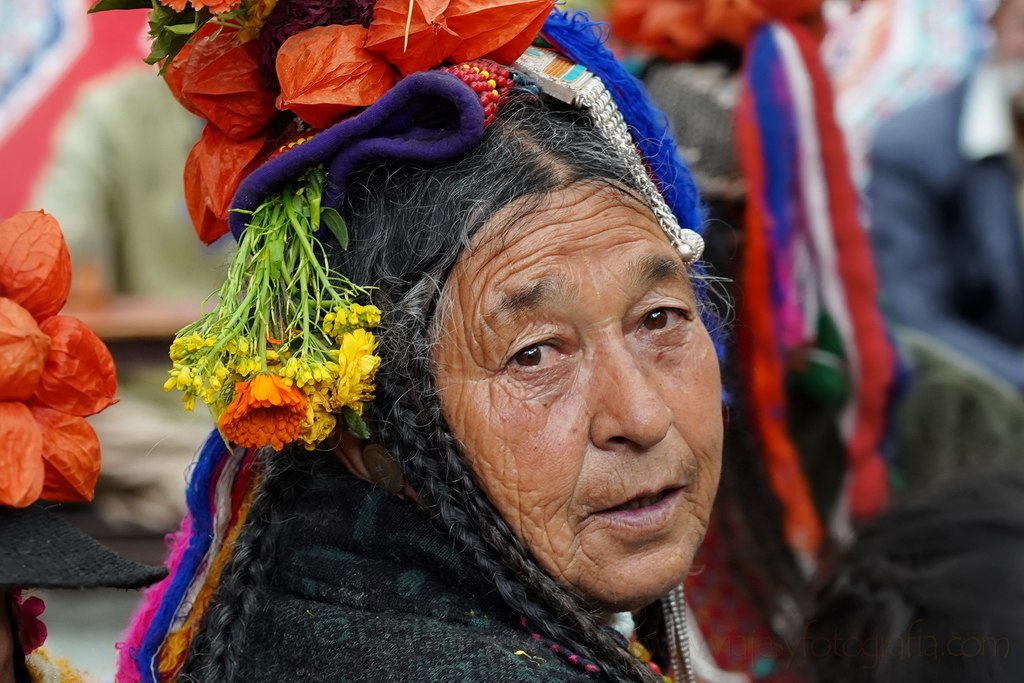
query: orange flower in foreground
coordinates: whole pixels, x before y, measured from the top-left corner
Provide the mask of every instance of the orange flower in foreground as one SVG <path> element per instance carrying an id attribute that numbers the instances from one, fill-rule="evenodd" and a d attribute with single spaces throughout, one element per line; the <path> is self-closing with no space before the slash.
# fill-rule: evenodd
<path id="1" fill-rule="evenodd" d="M 484 56 L 503 64 L 511 64 L 529 47 L 549 15 L 554 5 L 554 0 L 452 0 L 445 14 L 447 26 L 460 36 L 461 41 L 458 47 L 450 56 L 452 62 L 468 61 Z"/>
<path id="2" fill-rule="evenodd" d="M 57 222 L 52 216 L 41 211 L 27 211 L 13 215 L 0 223 L 0 295 L 11 299 L 25 309 L 39 322 L 55 314 L 63 307 L 70 289 L 71 262 L 67 247 Z"/>
<path id="3" fill-rule="evenodd" d="M 289 386 L 278 376 L 265 373 L 254 376 L 253 380 L 235 383 L 234 398 L 220 417 L 217 424 L 225 438 L 239 446 L 256 448 L 269 444 L 277 450 L 283 449 L 286 444 L 298 439 L 302 421 L 306 418 L 307 402 L 303 394 L 293 386 Z"/>
<path id="4" fill-rule="evenodd" d="M 114 365 L 108 350 L 89 328 L 73 317 L 56 315 L 66 299 L 70 282 L 70 264 L 66 245 L 56 220 L 42 212 L 22 212 L 0 223 L 0 434 L 0 443 L 14 444 L 0 466 L 0 505 L 26 507 L 41 497 L 50 501 L 91 501 L 100 464 L 99 445 L 95 434 L 84 419 L 113 403 L 116 384 Z"/>

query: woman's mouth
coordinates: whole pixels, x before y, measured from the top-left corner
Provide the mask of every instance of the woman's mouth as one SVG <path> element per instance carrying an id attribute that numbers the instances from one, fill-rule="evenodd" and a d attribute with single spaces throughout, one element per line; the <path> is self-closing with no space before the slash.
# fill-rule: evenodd
<path id="1" fill-rule="evenodd" d="M 651 506 L 661 502 L 672 489 L 667 489 L 651 496 L 635 498 L 623 504 L 605 511 L 611 512 L 635 510 Z"/>
<path id="2" fill-rule="evenodd" d="M 613 526 L 646 533 L 656 531 L 666 526 L 674 518 L 685 487 L 670 487 L 653 494 L 637 496 L 621 504 L 594 513 L 593 517 Z"/>

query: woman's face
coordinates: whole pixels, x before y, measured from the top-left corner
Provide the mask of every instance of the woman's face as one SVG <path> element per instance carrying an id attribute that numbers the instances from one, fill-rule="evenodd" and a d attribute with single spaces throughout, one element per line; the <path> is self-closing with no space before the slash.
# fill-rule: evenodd
<path id="1" fill-rule="evenodd" d="M 508 206 L 479 231 L 452 271 L 433 358 L 443 411 L 481 487 L 517 536 L 551 576 L 583 597 L 592 608 L 607 612 L 634 609 L 652 602 L 682 580 L 705 533 L 719 478 L 722 441 L 719 368 L 711 340 L 697 313 L 697 303 L 682 262 L 645 206 L 621 191 L 592 184 L 578 184 L 548 196 L 534 211 Z"/>

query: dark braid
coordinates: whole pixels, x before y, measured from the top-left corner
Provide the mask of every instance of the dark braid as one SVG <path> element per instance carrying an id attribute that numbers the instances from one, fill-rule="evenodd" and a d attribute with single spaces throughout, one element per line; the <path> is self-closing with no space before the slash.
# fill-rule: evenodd
<path id="1" fill-rule="evenodd" d="M 269 580 L 273 567 L 274 527 L 272 523 L 274 511 L 287 503 L 287 493 L 295 488 L 289 485 L 297 472 L 286 464 L 286 459 L 268 448 L 259 453 L 252 466 L 263 474 L 260 488 L 253 500 L 244 526 L 239 535 L 212 601 L 189 648 L 189 652 L 178 681 L 230 683 L 239 679 L 237 670 L 239 655 L 245 644 L 246 628 L 257 615 L 257 589 Z"/>

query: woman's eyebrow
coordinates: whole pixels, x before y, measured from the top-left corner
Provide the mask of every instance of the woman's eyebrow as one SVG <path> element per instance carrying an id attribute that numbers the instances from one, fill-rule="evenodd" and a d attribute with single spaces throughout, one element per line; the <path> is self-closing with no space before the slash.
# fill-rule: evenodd
<path id="1" fill-rule="evenodd" d="M 655 285 L 670 281 L 677 281 L 684 282 L 689 286 L 689 278 L 683 265 L 677 260 L 660 255 L 652 254 L 641 257 L 634 263 L 630 270 L 634 273 L 634 281 L 638 289 L 645 290 Z"/>
<path id="2" fill-rule="evenodd" d="M 564 288 L 556 284 L 549 276 L 505 293 L 497 306 L 490 311 L 488 317 L 497 316 L 515 318 L 546 303 L 559 293 Z"/>

